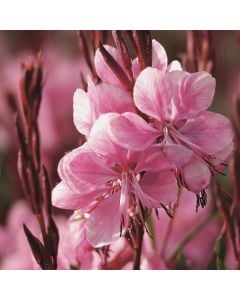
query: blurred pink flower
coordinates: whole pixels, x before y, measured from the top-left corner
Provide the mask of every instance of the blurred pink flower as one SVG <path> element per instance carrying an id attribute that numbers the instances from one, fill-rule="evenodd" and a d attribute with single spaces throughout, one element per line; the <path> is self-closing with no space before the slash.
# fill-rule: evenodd
<path id="1" fill-rule="evenodd" d="M 61 264 L 65 269 L 74 268 L 86 270 L 95 269 L 101 269 L 101 261 L 100 257 L 93 247 L 89 243 L 86 238 L 86 226 L 83 214 L 77 211 L 76 210 L 72 216 L 69 219 L 63 230 L 63 237 L 59 247 L 59 260 Z"/>
<path id="2" fill-rule="evenodd" d="M 162 210 L 158 210 L 159 218 L 156 215 L 152 214 L 153 222 L 153 240 L 147 236 L 146 236 L 150 241 L 146 251 L 151 254 L 155 261 L 161 260 L 165 262 L 166 266 L 175 269 L 177 261 L 182 256 L 185 268 L 190 269 L 206 269 L 212 256 L 215 243 L 221 229 L 221 222 L 217 216 L 213 214 L 211 201 L 208 202 L 207 206 L 196 213 L 195 210 L 195 206 L 196 206 L 194 193 L 188 191 L 183 189 L 180 194 L 177 208 L 173 219 L 169 218 Z M 211 199 L 209 192 L 207 197 Z M 149 246 L 151 241 L 151 248 Z"/>
<path id="3" fill-rule="evenodd" d="M 21 269 L 25 270 L 34 268 L 34 260 L 31 251 L 30 247 L 24 234 L 23 227 L 23 223 L 27 224 L 32 230 L 34 234 L 38 233 L 36 221 L 30 210 L 24 201 L 17 201 L 11 209 L 7 219 L 6 226 L 1 226 L 1 231 L 4 235 L 4 239 L 0 238 L 0 246 L 1 252 L 4 251 L 1 255 L 0 264 L 0 269 L 13 269 L 11 270 Z"/>

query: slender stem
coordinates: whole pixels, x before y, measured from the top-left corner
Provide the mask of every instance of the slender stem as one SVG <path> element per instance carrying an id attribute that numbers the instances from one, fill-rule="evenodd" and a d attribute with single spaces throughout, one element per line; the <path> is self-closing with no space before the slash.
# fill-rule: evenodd
<path id="1" fill-rule="evenodd" d="M 141 223 L 136 222 L 136 244 L 134 248 L 133 268 L 133 270 L 140 270 L 141 257 L 142 247 L 143 237 L 144 233 L 143 226 Z"/>

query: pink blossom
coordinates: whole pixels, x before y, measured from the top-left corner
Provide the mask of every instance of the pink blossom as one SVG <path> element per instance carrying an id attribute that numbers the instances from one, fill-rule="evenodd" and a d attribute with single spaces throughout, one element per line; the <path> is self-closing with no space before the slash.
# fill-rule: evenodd
<path id="1" fill-rule="evenodd" d="M 150 123 L 145 122 L 141 117 L 133 113 L 123 114 L 111 121 L 110 131 L 112 139 L 121 146 L 135 151 L 145 149 L 158 141 L 162 145 L 176 144 L 181 145 L 193 152 L 192 160 L 184 167 L 178 170 L 179 181 L 190 190 L 198 194 L 209 185 L 211 175 L 220 170 L 231 153 L 233 142 L 233 136 L 230 121 L 222 115 L 205 110 L 210 106 L 213 98 L 215 87 L 215 80 L 208 72 L 187 73 L 183 71 L 173 71 L 165 73 L 155 68 L 150 67 L 143 70 L 137 78 L 133 92 L 135 105 L 139 110 L 145 114 Z"/>
<path id="2" fill-rule="evenodd" d="M 113 142 L 109 136 L 109 122 L 114 119 L 119 117 L 119 114 L 113 113 L 109 113 L 101 116 L 93 125 L 88 142 L 67 154 L 63 157 L 59 164 L 58 171 L 62 181 L 54 188 L 52 196 L 53 205 L 67 209 L 78 209 L 85 212 L 86 224 L 86 233 L 88 241 L 95 247 L 99 247 L 110 243 L 118 239 L 123 232 L 130 226 L 130 218 L 138 214 L 143 222 L 142 208 L 157 208 L 162 204 L 166 205 L 176 198 L 178 189 L 176 180 L 171 169 L 175 168 L 187 162 L 191 157 L 191 152 L 180 145 L 155 145 L 143 151 L 130 151 L 125 149 Z M 139 173 L 143 171 L 148 171 L 140 178 Z M 180 154 L 177 158 L 175 154 L 176 150 Z"/>
<path id="3" fill-rule="evenodd" d="M 81 212 L 75 211 L 73 215 L 71 216 L 63 229 L 62 239 L 59 246 L 59 260 L 64 269 L 72 268 L 89 270 L 90 269 L 101 269 L 101 261 L 100 257 L 93 247 L 89 243 L 86 238 L 86 226 L 83 214 Z"/>

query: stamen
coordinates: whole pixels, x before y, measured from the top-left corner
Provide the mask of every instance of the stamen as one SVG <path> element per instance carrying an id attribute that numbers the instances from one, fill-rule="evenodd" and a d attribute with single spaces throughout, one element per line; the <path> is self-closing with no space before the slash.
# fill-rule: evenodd
<path id="1" fill-rule="evenodd" d="M 78 221 L 76 220 L 81 220 L 86 219 L 90 217 L 90 214 L 88 213 L 84 213 L 78 210 L 74 211 L 74 220 Z"/>
<path id="2" fill-rule="evenodd" d="M 164 210 L 170 218 L 174 218 L 172 214 L 171 214 L 169 210 L 164 204 L 160 203 L 160 205 Z"/>
<path id="3" fill-rule="evenodd" d="M 201 204 L 202 209 L 203 208 L 206 206 L 207 202 L 207 194 L 205 190 L 203 190 L 199 193 L 201 194 L 196 194 L 197 199 L 196 206 L 196 212 L 198 212 L 198 209 Z"/>

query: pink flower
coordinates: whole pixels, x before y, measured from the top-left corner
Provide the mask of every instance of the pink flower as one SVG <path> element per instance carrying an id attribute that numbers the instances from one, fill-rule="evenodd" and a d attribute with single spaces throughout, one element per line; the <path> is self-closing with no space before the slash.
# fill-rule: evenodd
<path id="1" fill-rule="evenodd" d="M 24 222 L 33 229 L 34 234 L 38 234 L 37 225 L 35 219 L 33 215 L 28 207 L 25 202 L 21 201 L 17 201 L 11 209 L 7 219 L 7 224 L 1 228 L 2 236 L 5 233 L 4 239 L 0 239 L 0 246 L 1 250 L 5 250 L 2 254 L 0 265 L 0 269 L 34 269 L 34 260 L 31 251 L 30 247 L 24 234 L 23 227 L 22 227 Z"/>
<path id="2" fill-rule="evenodd" d="M 209 184 L 212 174 L 220 170 L 224 165 L 231 153 L 233 144 L 233 136 L 230 121 L 222 115 L 213 112 L 205 111 L 211 104 L 213 98 L 215 87 L 215 80 L 208 72 L 187 73 L 183 71 L 173 71 L 165 73 L 155 68 L 150 67 L 143 70 L 137 78 L 134 88 L 133 94 L 136 107 L 144 114 L 149 123 L 145 122 L 140 116 L 132 113 L 124 114 L 112 120 L 110 128 L 112 139 L 121 146 L 134 151 L 142 150 L 157 142 L 163 145 L 175 144 L 182 145 L 193 152 L 192 160 L 185 166 L 178 170 L 178 174 L 179 182 L 192 191 L 198 194 L 202 192 Z"/>
<path id="3" fill-rule="evenodd" d="M 143 221 L 143 208 L 154 208 L 161 207 L 162 204 L 166 205 L 176 198 L 178 189 L 176 180 L 171 170 L 187 162 L 191 157 L 192 152 L 179 145 L 154 145 L 142 151 L 130 151 L 125 149 L 113 142 L 109 136 L 109 122 L 120 116 L 116 113 L 109 113 L 101 116 L 93 125 L 88 142 L 67 154 L 63 157 L 59 164 L 58 171 L 62 181 L 54 188 L 52 196 L 53 205 L 61 208 L 70 209 L 77 209 L 85 212 L 86 224 L 86 235 L 89 242 L 95 247 L 100 247 L 116 240 L 128 229 L 131 223 L 131 219 L 137 216 Z M 140 172 L 146 173 L 140 178 Z M 174 155 L 178 152 L 178 156 Z"/>
<path id="4" fill-rule="evenodd" d="M 73 215 L 69 218 L 63 229 L 62 240 L 60 240 L 59 253 L 59 260 L 64 269 L 74 268 L 86 270 L 93 269 L 101 269 L 101 261 L 100 257 L 93 247 L 89 243 L 86 238 L 86 228 L 85 223 L 84 216 L 81 212 L 75 211 Z"/>

